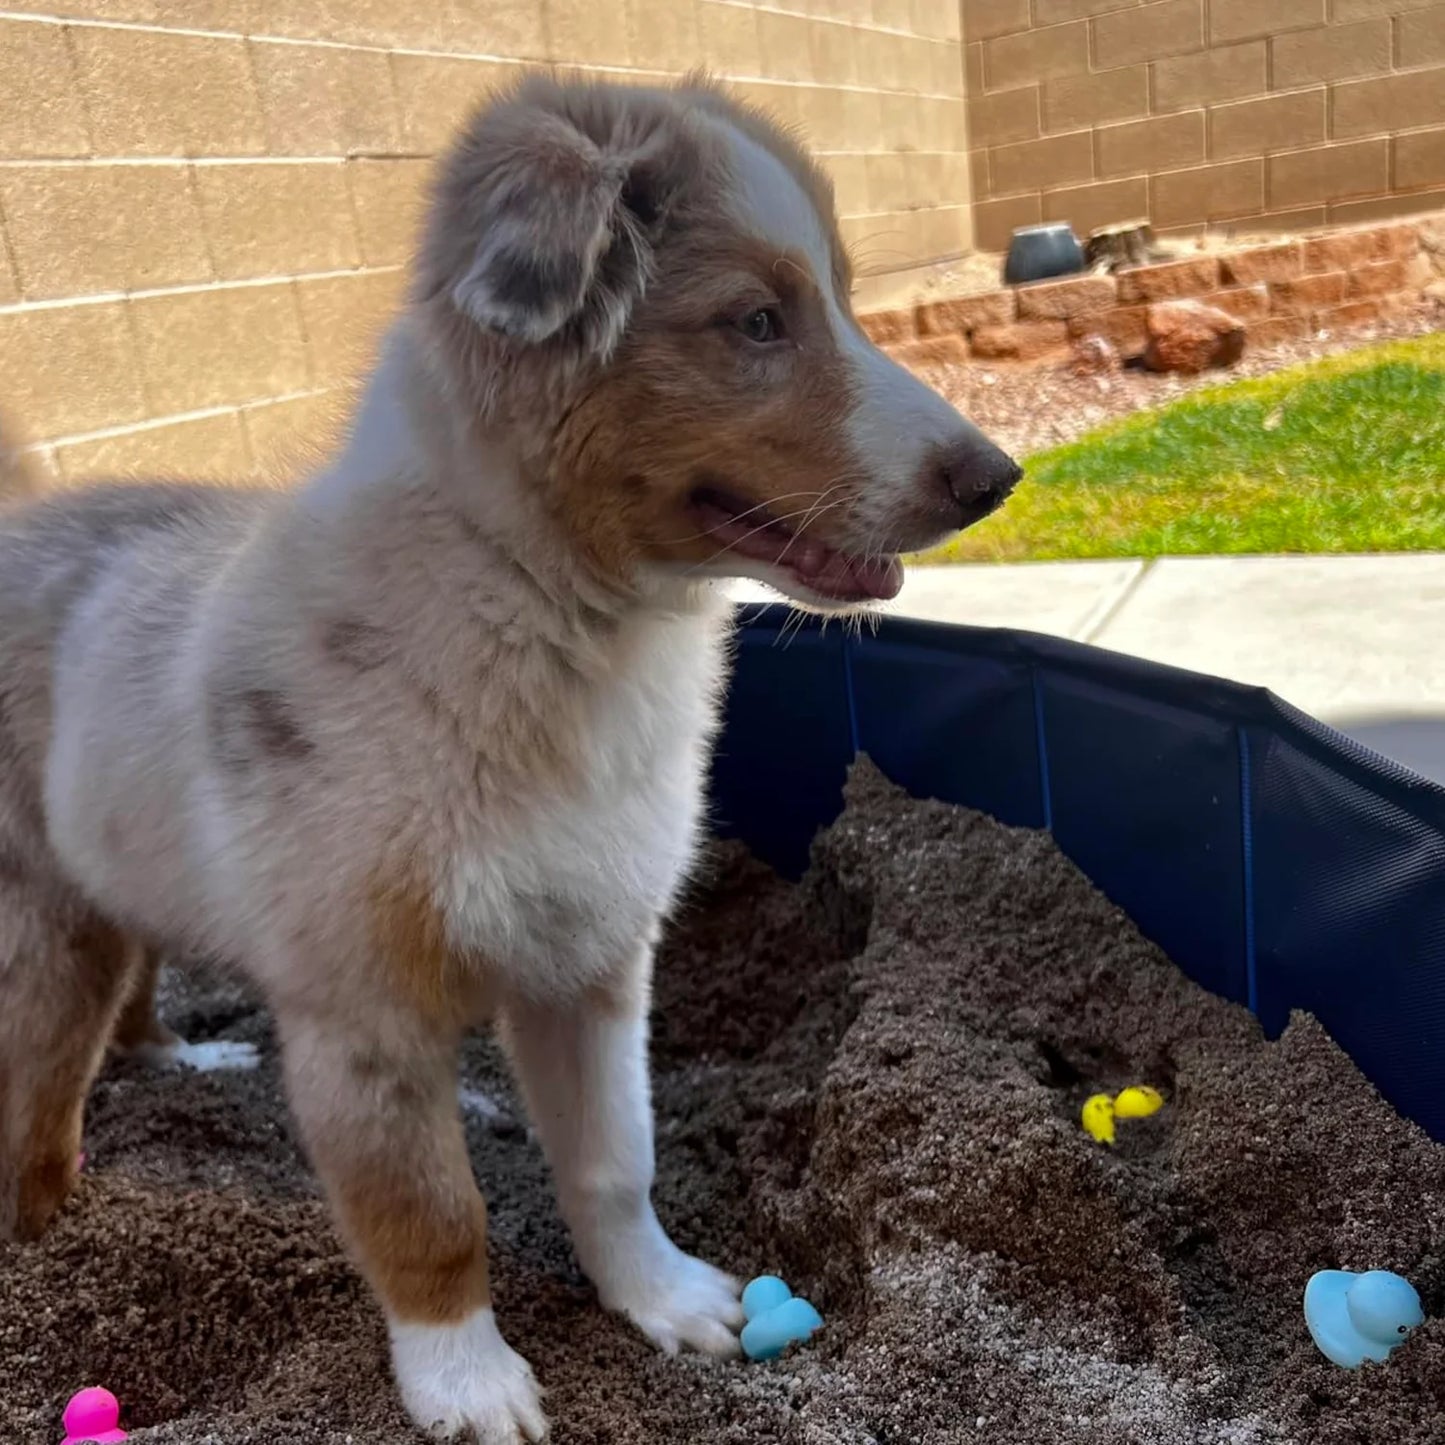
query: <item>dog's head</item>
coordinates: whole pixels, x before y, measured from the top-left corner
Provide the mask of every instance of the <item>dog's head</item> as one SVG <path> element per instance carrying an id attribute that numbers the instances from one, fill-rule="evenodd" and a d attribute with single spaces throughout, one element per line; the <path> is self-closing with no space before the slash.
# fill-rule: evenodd
<path id="1" fill-rule="evenodd" d="M 700 80 L 667 91 L 571 84 L 536 75 L 478 114 L 443 167 L 418 274 L 416 300 L 452 386 L 485 429 L 509 431 L 546 506 L 592 566 L 624 582 L 649 571 L 755 577 L 809 605 L 830 607 L 890 597 L 901 583 L 898 554 L 927 546 L 994 511 L 1018 479 L 1018 466 L 941 398 L 867 342 L 850 312 L 850 263 L 836 231 L 830 183 L 794 142 L 769 122 Z"/>

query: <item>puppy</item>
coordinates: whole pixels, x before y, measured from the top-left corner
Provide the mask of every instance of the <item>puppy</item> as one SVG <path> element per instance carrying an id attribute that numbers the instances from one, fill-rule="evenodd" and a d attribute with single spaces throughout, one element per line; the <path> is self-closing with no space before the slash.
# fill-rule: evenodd
<path id="1" fill-rule="evenodd" d="M 384 1309 L 400 1396 L 419 1427 L 497 1445 L 542 1437 L 546 1427 L 533 1374 L 500 1334 L 489 1294 L 485 1208 L 469 1166 L 457 1106 L 456 1053 L 464 1030 L 493 1018 L 506 1042 L 579 1256 L 600 1297 L 663 1349 L 732 1353 L 740 1317 L 736 1282 L 676 1247 L 655 1216 L 646 1030 L 652 949 L 698 844 L 705 768 L 727 664 L 726 578 L 758 578 L 805 606 L 848 609 L 897 592 L 900 552 L 932 544 L 997 507 L 1019 469 L 944 402 L 867 343 L 851 316 L 849 262 L 835 230 L 829 183 L 786 135 L 700 79 L 669 89 L 616 89 L 534 76 L 478 113 L 442 165 L 408 304 L 390 331 L 340 456 L 293 492 L 136 485 L 71 493 L 0 513 L 0 1232 L 28 1239 L 43 1228 L 71 1187 L 86 1089 L 123 1010 L 128 1036 L 144 1038 L 149 959 L 157 948 L 235 959 L 259 985 L 276 1019 L 290 1104 L 345 1240 Z"/>

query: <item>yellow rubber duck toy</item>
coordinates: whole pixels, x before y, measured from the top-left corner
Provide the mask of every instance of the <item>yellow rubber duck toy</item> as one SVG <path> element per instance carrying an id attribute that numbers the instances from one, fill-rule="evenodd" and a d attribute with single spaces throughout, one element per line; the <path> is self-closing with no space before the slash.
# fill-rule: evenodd
<path id="1" fill-rule="evenodd" d="M 1086 1101 L 1081 1112 L 1081 1121 L 1084 1128 L 1097 1142 L 1112 1146 L 1116 1137 L 1114 1100 L 1107 1094 L 1095 1094 Z"/>
<path id="2" fill-rule="evenodd" d="M 1156 1113 L 1164 1104 L 1163 1095 L 1157 1090 L 1145 1084 L 1127 1087 L 1114 1096 L 1102 1093 L 1089 1096 L 1081 1109 L 1081 1124 L 1095 1141 L 1112 1146 L 1116 1141 L 1116 1120 L 1144 1118 Z"/>
<path id="3" fill-rule="evenodd" d="M 1141 1118 L 1151 1116 L 1163 1106 L 1164 1100 L 1162 1095 L 1158 1090 L 1146 1085 L 1126 1087 L 1113 1100 L 1114 1115 L 1118 1118 Z"/>

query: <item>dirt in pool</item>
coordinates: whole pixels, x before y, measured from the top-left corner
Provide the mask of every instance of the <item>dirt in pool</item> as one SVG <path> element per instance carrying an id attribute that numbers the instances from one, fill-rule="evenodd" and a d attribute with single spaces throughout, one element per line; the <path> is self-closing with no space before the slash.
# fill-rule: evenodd
<path id="1" fill-rule="evenodd" d="M 1418 1283 L 1428 1312 L 1445 1309 L 1445 1153 L 1388 1108 L 1312 1018 L 1297 1017 L 1280 1040 L 1267 1043 L 1248 1014 L 1197 989 L 1041 835 L 897 792 L 866 764 L 854 771 L 844 817 L 818 839 L 809 877 L 790 885 L 735 848 L 720 845 L 658 962 L 654 1050 L 662 1215 L 682 1244 L 744 1274 L 777 1271 L 820 1306 L 828 1325 L 812 1343 L 768 1365 L 662 1358 L 597 1306 L 579 1275 L 497 1051 L 483 1039 L 467 1048 L 462 1099 L 474 1168 L 490 1201 L 495 1292 L 505 1330 L 545 1382 L 557 1445 L 966 1445 L 1306 1445 L 1404 1445 L 1445 1440 L 1445 1320 L 1430 1320 L 1383 1366 L 1345 1373 L 1318 1356 L 1302 1324 L 1301 1287 L 1318 1267 L 1395 1268 Z M 63 1401 L 84 1383 L 105 1383 L 121 1398 L 136 1445 L 401 1445 L 416 1440 L 392 1400 L 380 1316 L 341 1253 L 286 1118 L 266 1016 L 233 985 L 205 980 L 172 984 L 170 1020 L 190 1036 L 254 1040 L 266 1053 L 256 1074 L 160 1076 L 113 1064 L 96 1087 L 86 1125 L 90 1160 L 78 1194 L 40 1245 L 0 1250 L 0 1394 L 6 1443 L 55 1445 Z M 1161 1086 L 1170 1100 L 1161 1114 L 1122 1127 L 1116 1149 L 1093 1143 L 1077 1123 L 1084 1097 L 1139 1081 Z"/>

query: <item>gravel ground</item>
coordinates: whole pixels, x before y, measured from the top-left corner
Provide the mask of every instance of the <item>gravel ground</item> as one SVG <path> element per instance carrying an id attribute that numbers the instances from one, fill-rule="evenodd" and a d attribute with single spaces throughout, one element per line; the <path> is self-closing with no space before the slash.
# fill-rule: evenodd
<path id="1" fill-rule="evenodd" d="M 1423 302 L 1419 307 L 1377 326 L 1340 333 L 1322 332 L 1307 338 L 1249 350 L 1235 367 L 1200 375 L 1158 374 L 1131 368 L 1105 375 L 1075 375 L 1070 366 L 950 366 L 920 373 L 1003 448 L 1022 456 L 1067 442 L 1103 423 L 1145 408 L 1162 405 L 1191 391 L 1236 379 L 1260 376 L 1299 363 L 1359 348 L 1377 341 L 1416 336 L 1445 329 L 1445 306 Z"/>

